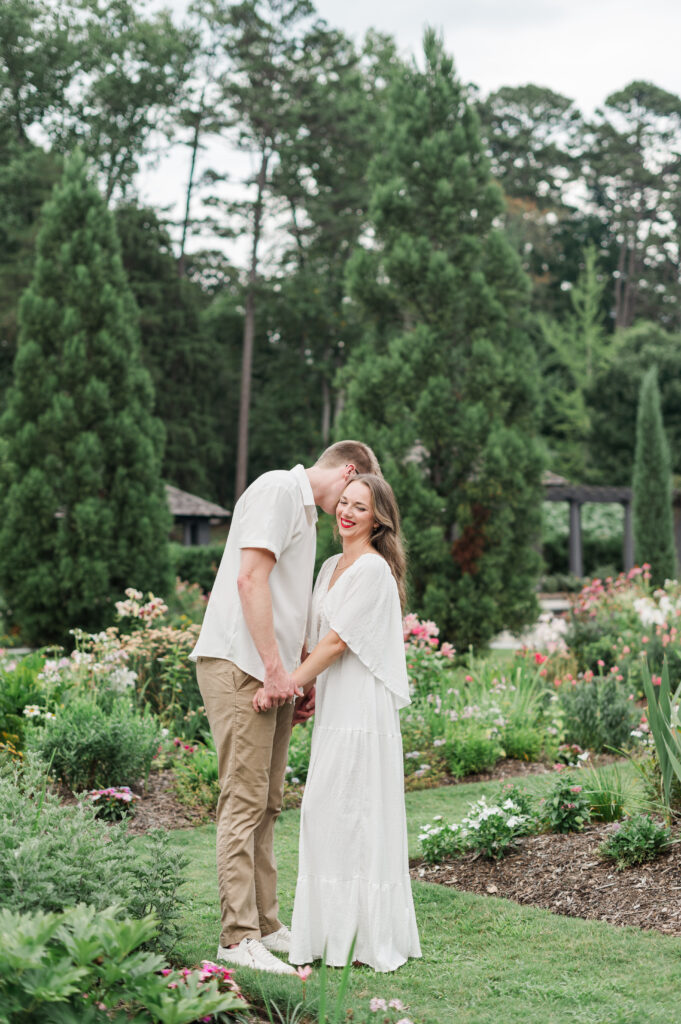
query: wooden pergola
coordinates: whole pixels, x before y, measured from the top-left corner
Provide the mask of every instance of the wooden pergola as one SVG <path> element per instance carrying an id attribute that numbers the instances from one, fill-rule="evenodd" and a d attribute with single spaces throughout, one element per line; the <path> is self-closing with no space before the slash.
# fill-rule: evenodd
<path id="1" fill-rule="evenodd" d="M 583 576 L 583 558 L 581 524 L 581 506 L 586 503 L 617 503 L 623 506 L 625 511 L 623 549 L 622 558 L 624 572 L 634 567 L 634 539 L 632 509 L 632 487 L 616 486 L 576 485 L 557 475 L 546 471 L 543 476 L 544 492 L 544 500 L 554 502 L 569 502 L 569 572 L 577 576 Z M 673 491 L 675 537 L 677 556 L 681 550 L 681 491 Z"/>

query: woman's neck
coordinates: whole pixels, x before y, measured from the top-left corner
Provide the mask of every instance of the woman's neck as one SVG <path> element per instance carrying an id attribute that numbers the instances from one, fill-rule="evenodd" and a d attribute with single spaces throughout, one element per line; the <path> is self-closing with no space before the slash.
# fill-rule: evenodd
<path id="1" fill-rule="evenodd" d="M 362 555 L 373 551 L 374 550 L 369 539 L 360 539 L 356 540 L 349 538 L 343 538 L 342 562 L 345 566 L 349 565 Z"/>

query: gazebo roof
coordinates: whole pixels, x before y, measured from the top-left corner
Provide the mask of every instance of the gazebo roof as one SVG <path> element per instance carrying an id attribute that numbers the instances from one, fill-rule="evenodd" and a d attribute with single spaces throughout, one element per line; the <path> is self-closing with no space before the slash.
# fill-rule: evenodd
<path id="1" fill-rule="evenodd" d="M 169 510 L 174 517 L 220 519 L 225 520 L 231 518 L 232 513 L 221 506 L 173 486 L 165 484 Z"/>

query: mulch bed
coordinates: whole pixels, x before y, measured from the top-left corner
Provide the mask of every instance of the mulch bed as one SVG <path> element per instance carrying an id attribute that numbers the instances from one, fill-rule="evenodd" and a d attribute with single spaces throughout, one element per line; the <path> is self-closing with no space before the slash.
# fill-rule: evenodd
<path id="1" fill-rule="evenodd" d="M 128 831 L 137 834 L 142 834 L 154 828 L 161 828 L 169 830 L 192 827 L 214 821 L 216 815 L 199 806 L 189 806 L 179 801 L 174 789 L 174 772 L 170 769 L 150 772 L 146 793 L 140 789 L 135 790 L 140 797 L 136 805 L 136 810 L 128 825 Z"/>
<path id="2" fill-rule="evenodd" d="M 411 861 L 411 878 L 497 898 L 505 898 L 567 916 L 656 930 L 668 934 L 681 935 L 681 842 L 673 846 L 668 853 L 647 864 L 616 871 L 612 863 L 598 857 L 598 847 L 612 830 L 613 825 L 591 825 L 582 832 L 563 835 L 550 834 L 526 837 L 519 840 L 517 850 L 496 863 L 471 854 L 437 865 Z"/>
<path id="3" fill-rule="evenodd" d="M 681 935 L 681 831 L 674 837 L 680 840 L 669 852 L 650 863 L 616 872 L 613 865 L 598 856 L 598 847 L 612 829 L 613 825 L 591 825 L 579 834 L 529 836 L 519 840 L 517 849 L 497 863 L 469 854 L 440 865 L 428 865 L 421 861 L 411 861 L 411 877 L 494 898 L 505 898 L 568 916 L 656 930 L 671 935 Z M 214 820 L 214 814 L 179 802 L 174 790 L 172 770 L 151 772 L 146 794 L 142 792 L 135 816 L 128 823 L 131 833 L 142 834 L 153 828 L 174 829 L 192 827 Z M 552 771 L 551 766 L 506 760 L 498 764 L 493 772 L 467 777 L 463 782 L 502 780 Z"/>

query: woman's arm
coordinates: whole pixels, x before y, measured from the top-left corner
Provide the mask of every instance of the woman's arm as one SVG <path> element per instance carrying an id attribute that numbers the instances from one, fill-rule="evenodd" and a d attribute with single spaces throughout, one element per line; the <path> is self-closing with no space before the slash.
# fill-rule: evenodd
<path id="1" fill-rule="evenodd" d="M 317 676 L 324 671 L 343 654 L 347 646 L 335 631 L 330 630 L 319 642 L 292 675 L 296 688 L 302 687 L 306 694 L 314 683 Z"/>
<path id="2" fill-rule="evenodd" d="M 330 630 L 319 642 L 305 660 L 293 673 L 291 678 L 297 690 L 301 688 L 306 695 L 314 684 L 317 676 L 326 669 L 343 654 L 347 646 L 335 631 Z M 259 702 L 264 690 L 258 689 L 253 699 L 253 705 L 256 711 L 261 710 L 267 710 L 267 708 L 261 708 Z"/>

